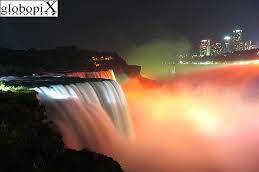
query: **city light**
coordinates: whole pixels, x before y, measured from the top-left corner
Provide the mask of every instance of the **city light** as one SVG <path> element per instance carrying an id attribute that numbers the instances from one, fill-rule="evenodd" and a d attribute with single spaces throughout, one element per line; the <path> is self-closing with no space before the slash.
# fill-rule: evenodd
<path id="1" fill-rule="evenodd" d="M 224 40 L 228 41 L 232 39 L 231 38 L 230 36 L 226 36 L 225 35 Z"/>
<path id="2" fill-rule="evenodd" d="M 200 48 L 199 50 L 200 54 L 199 57 L 207 57 L 220 56 L 226 54 L 244 51 L 248 51 L 252 50 L 257 49 L 257 47 L 255 43 L 253 41 L 249 40 L 244 40 L 243 37 L 243 30 L 239 29 L 235 29 L 232 34 L 226 35 L 223 37 L 223 41 L 212 41 L 209 39 L 205 39 L 201 40 Z"/>
<path id="3" fill-rule="evenodd" d="M 210 40 L 203 40 L 201 41 L 200 50 L 200 56 L 202 57 L 206 56 L 210 56 L 211 54 L 211 44 L 210 46 L 211 42 Z"/>
<path id="4" fill-rule="evenodd" d="M 230 64 L 237 65 L 249 65 L 253 64 L 254 65 L 258 65 L 259 64 L 259 60 L 250 60 L 246 61 L 237 61 Z"/>
<path id="5" fill-rule="evenodd" d="M 242 30 L 238 29 L 237 29 L 232 32 L 236 33 L 242 33 Z"/>

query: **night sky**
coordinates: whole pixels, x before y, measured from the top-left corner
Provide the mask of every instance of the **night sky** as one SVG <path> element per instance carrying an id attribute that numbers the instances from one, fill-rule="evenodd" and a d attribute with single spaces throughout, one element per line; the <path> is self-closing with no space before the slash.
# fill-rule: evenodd
<path id="1" fill-rule="evenodd" d="M 58 46 L 67 46 L 74 45 L 85 49 L 108 50 L 122 52 L 130 47 L 144 44 L 154 40 L 162 40 L 175 41 L 182 39 L 189 41 L 193 45 L 197 45 L 201 39 L 209 38 L 216 39 L 221 39 L 226 33 L 230 33 L 235 28 L 239 28 L 243 29 L 247 39 L 251 39 L 259 43 L 259 0 L 195 0 L 159 0 L 155 1 L 149 0 L 139 0 L 121 1 L 115 0 L 111 1 L 107 0 L 95 0 L 91 1 L 87 0 L 59 0 L 59 18 L 55 19 L 37 18 L 39 19 L 24 18 L 13 19 L 7 18 L 2 18 L 0 26 L 0 46 L 4 47 L 21 48 L 52 48 Z"/>

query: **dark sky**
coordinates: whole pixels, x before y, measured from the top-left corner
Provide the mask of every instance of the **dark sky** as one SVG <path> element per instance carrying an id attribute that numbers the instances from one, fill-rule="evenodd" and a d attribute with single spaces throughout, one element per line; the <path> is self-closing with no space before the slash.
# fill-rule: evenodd
<path id="1" fill-rule="evenodd" d="M 29 18 L 25 19 L 20 18 L 14 19 L 2 18 L 0 26 L 0 46 L 19 48 L 47 48 L 59 46 L 73 45 L 88 49 L 109 50 L 114 50 L 119 52 L 133 45 L 138 45 L 156 39 L 175 41 L 180 38 L 185 38 L 194 44 L 201 39 L 210 37 L 216 39 L 220 39 L 227 33 L 238 27 L 243 29 L 246 37 L 259 43 L 259 0 L 253 0 L 158 0 L 154 1 L 150 0 L 128 0 L 130 1 L 116 0 L 111 1 L 107 0 L 98 1 L 100 0 L 59 0 L 59 13 L 60 17 L 57 19 L 41 19 L 43 18 L 33 19 Z"/>

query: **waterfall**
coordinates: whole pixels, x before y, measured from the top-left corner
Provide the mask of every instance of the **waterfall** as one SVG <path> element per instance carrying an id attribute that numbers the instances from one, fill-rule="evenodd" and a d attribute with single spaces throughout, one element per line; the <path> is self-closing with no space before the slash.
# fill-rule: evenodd
<path id="1" fill-rule="evenodd" d="M 110 81 L 96 81 L 81 83 L 66 85 L 53 85 L 49 87 L 39 87 L 34 89 L 38 94 L 38 98 L 43 105 L 45 106 L 47 115 L 49 120 L 54 122 L 63 136 L 63 141 L 68 147 L 77 149 L 90 148 L 90 149 L 103 152 L 105 148 L 114 137 L 111 135 L 118 135 L 127 137 L 131 135 L 131 125 L 127 110 L 127 105 L 125 97 L 121 88 L 115 81 Z"/>
<path id="2" fill-rule="evenodd" d="M 116 81 L 115 75 L 113 71 L 114 70 L 106 70 L 106 71 L 90 72 L 70 72 L 65 75 L 69 77 L 85 78 L 97 78 L 114 80 Z"/>
<path id="3" fill-rule="evenodd" d="M 45 105 L 49 119 L 55 123 L 60 131 L 65 144 L 70 148 L 79 149 L 86 148 L 110 156 L 121 164 L 123 170 L 130 172 L 141 172 L 145 171 L 154 172 L 160 171 L 165 172 L 179 171 L 190 172 L 196 171 L 203 172 L 207 171 L 254 172 L 258 171 L 259 120 L 258 111 L 259 94 L 258 90 L 259 80 L 259 65 L 241 66 L 231 66 L 175 76 L 154 87 L 143 87 L 144 80 L 130 80 L 122 85 L 124 89 L 128 104 L 120 87 L 115 81 L 94 81 L 81 84 L 58 85 L 36 88 L 41 103 Z M 127 110 L 129 108 L 134 128 L 134 139 L 128 139 L 124 136 L 132 136 L 131 125 Z"/>

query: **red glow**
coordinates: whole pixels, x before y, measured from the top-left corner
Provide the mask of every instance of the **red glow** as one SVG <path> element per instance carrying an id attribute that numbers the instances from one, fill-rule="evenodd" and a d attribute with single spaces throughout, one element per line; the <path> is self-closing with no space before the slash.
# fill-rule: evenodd
<path id="1" fill-rule="evenodd" d="M 116 80 L 114 74 L 115 73 L 111 70 L 107 70 L 107 71 L 90 72 L 75 72 L 67 73 L 67 76 L 70 77 L 86 78 L 91 78 L 106 79 Z"/>
<path id="2" fill-rule="evenodd" d="M 175 171 L 185 171 L 189 172 L 198 171 L 209 171 L 213 170 L 233 172 L 244 172 L 242 171 L 256 172 L 257 167 L 256 160 L 259 154 L 257 147 L 259 143 L 258 130 L 259 132 L 259 117 L 256 115 L 259 111 L 259 107 L 256 105 L 257 99 L 248 99 L 257 97 L 253 91 L 251 85 L 255 85 L 259 77 L 259 65 L 250 65 L 248 66 L 231 66 L 188 74 L 174 77 L 154 87 L 146 87 L 143 83 L 136 79 L 131 80 L 127 83 L 123 85 L 129 104 L 129 108 L 135 130 L 136 136 L 132 143 L 123 148 L 124 155 L 117 158 L 128 171 L 164 171 L 170 172 Z"/>

